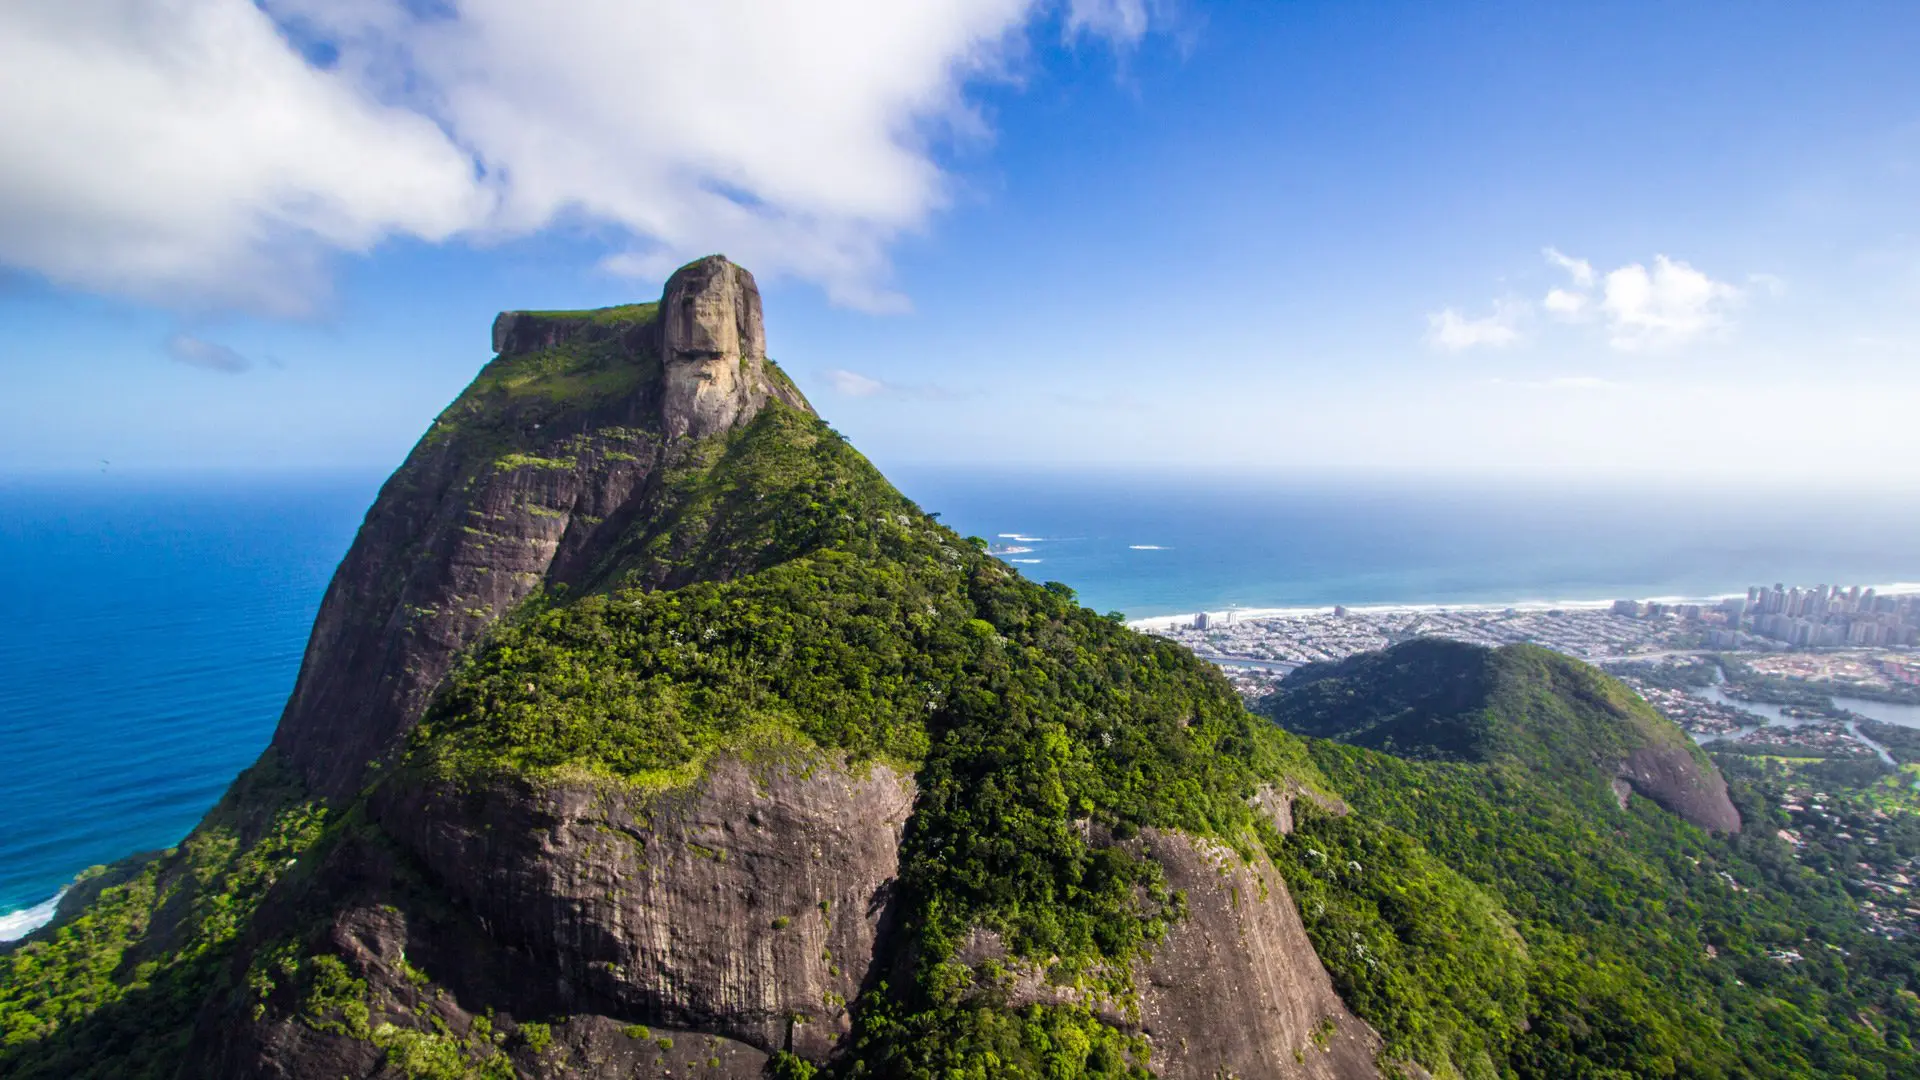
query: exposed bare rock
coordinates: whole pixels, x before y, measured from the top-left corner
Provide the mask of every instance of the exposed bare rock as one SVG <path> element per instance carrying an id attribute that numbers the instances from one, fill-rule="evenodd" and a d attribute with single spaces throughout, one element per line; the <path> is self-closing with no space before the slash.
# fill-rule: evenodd
<path id="1" fill-rule="evenodd" d="M 1633 790 L 1632 785 L 1623 779 L 1616 777 L 1609 784 L 1620 809 L 1627 809 Z"/>
<path id="2" fill-rule="evenodd" d="M 406 1074 L 392 1069 L 411 1041 L 417 1059 L 437 1054 L 475 1061 L 490 1055 L 510 1060 L 514 1075 L 536 1079 L 587 1078 L 634 1080 L 694 1075 L 734 1080 L 764 1077 L 767 1051 L 724 1036 L 594 1011 L 605 1004 L 574 990 L 525 950 L 499 945 L 472 913 L 460 910 L 372 845 L 351 842 L 338 850 L 313 886 L 338 902 L 318 941 L 298 941 L 300 949 L 339 959 L 349 977 L 364 985 L 360 1000 L 369 1010 L 358 1031 L 343 1012 L 312 1013 L 298 980 L 268 990 L 258 1015 L 235 1015 L 244 1000 L 208 1012 L 189 1046 L 182 1075 L 211 1080 L 384 1080 Z M 295 910 L 282 906 L 274 921 L 298 927 Z"/>
<path id="3" fill-rule="evenodd" d="M 1336 797 L 1295 784 L 1289 784 L 1282 787 L 1262 786 L 1253 796 L 1251 803 L 1256 812 L 1267 818 L 1282 835 L 1290 835 L 1294 827 L 1293 805 L 1300 799 L 1304 798 L 1324 812 L 1342 817 L 1350 811 L 1345 803 Z"/>
<path id="4" fill-rule="evenodd" d="M 1724 777 L 1709 764 L 1704 765 L 1684 746 L 1655 746 L 1636 748 L 1619 767 L 1618 777 L 1631 785 L 1632 790 L 1699 827 L 1714 831 L 1736 833 L 1741 830 L 1741 820 L 1728 795 Z"/>
<path id="5" fill-rule="evenodd" d="M 1173 1080 L 1220 1077 L 1323 1078 L 1328 1080 L 1379 1076 L 1374 1060 L 1382 1044 L 1377 1034 L 1345 1008 L 1318 958 L 1280 875 L 1262 859 L 1248 864 L 1227 847 L 1179 833 L 1148 830 L 1146 849 L 1164 868 L 1169 886 L 1187 893 L 1188 917 L 1174 925 L 1138 978 L 1140 1023 L 1153 1042 L 1155 1071 Z"/>
<path id="6" fill-rule="evenodd" d="M 453 897 L 477 913 L 497 941 L 526 949 L 569 995 L 630 1016 L 724 1036 L 767 1050 L 787 1049 L 821 1058 L 848 1029 L 846 1004 L 856 998 L 874 958 L 898 865 L 898 843 L 916 793 L 912 779 L 879 764 L 854 773 L 833 764 L 759 767 L 728 758 L 715 762 L 697 786 L 653 797 L 585 783 L 537 790 L 518 784 L 465 795 L 437 789 L 400 797 L 380 810 L 385 826 L 411 848 Z"/>
<path id="7" fill-rule="evenodd" d="M 751 273 L 716 255 L 681 268 L 667 283 L 661 310 L 662 349 L 666 378 L 663 414 L 669 438 L 700 438 L 731 427 L 743 414 L 752 415 L 770 395 L 782 392 L 765 377 L 766 347 L 759 292 Z"/>
<path id="8" fill-rule="evenodd" d="M 1380 1076 L 1375 1060 L 1383 1044 L 1377 1033 L 1347 1010 L 1314 950 L 1281 876 L 1263 857 L 1250 864 L 1225 845 L 1176 832 L 1147 830 L 1137 844 L 1163 867 L 1169 887 L 1186 893 L 1188 911 L 1133 975 L 1137 999 L 1132 1003 L 1087 997 L 1073 987 L 1054 986 L 1034 964 L 1011 962 L 998 934 L 976 928 L 956 957 L 973 967 L 991 959 L 1004 973 L 1000 990 L 1011 1004 L 1076 1004 L 1090 1006 L 1110 1024 L 1142 1031 L 1153 1045 L 1151 1068 L 1167 1080 L 1209 1080 L 1224 1076 L 1345 1080 Z M 1267 805 L 1285 806 L 1296 791 L 1280 797 L 1266 788 Z"/>

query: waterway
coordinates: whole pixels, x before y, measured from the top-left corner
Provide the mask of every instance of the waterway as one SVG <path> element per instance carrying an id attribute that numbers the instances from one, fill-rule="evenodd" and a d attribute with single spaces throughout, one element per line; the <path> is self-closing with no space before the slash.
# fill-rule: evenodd
<path id="1" fill-rule="evenodd" d="M 1885 723 L 1920 729 L 1920 706 L 1886 702 L 1843 695 L 1834 695 L 1830 698 L 1838 708 Z M 1730 697 L 1719 688 L 1725 676 L 1716 669 L 1715 684 L 1690 691 L 1695 697 L 1765 717 L 1770 727 L 1795 728 L 1811 721 L 1790 717 L 1784 714 L 1781 706 Z M 1846 729 L 1853 738 L 1874 750 L 1879 759 L 1890 765 L 1896 764 L 1886 748 L 1859 732 L 1855 721 L 1842 721 Z M 1695 735 L 1696 741 L 1702 744 L 1729 739 L 1737 740 L 1758 729 L 1758 725 L 1739 729 L 1732 733 Z"/>

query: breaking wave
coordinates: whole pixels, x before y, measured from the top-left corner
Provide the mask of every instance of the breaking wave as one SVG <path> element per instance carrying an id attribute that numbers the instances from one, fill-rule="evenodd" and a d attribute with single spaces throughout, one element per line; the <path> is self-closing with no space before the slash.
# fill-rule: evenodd
<path id="1" fill-rule="evenodd" d="M 0 915 L 0 941 L 13 941 L 21 938 L 51 921 L 56 913 L 58 905 L 67 890 L 63 888 L 51 898 L 39 904 Z"/>

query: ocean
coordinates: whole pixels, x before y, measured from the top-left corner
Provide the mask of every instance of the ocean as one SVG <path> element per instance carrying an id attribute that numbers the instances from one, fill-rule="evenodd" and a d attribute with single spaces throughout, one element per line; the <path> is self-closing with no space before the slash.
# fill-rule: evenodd
<path id="1" fill-rule="evenodd" d="M 177 843 L 265 744 L 290 691 L 319 600 L 380 480 L 375 476 L 219 477 L 131 479 L 98 474 L 74 478 L 0 481 L 0 735 L 6 782 L 0 785 L 0 938 L 34 920 L 20 910 L 43 904 L 82 868 Z"/>
<path id="2" fill-rule="evenodd" d="M 293 682 L 314 611 L 381 478 L 373 475 L 132 478 L 94 476 L 0 481 L 0 732 L 7 782 L 0 785 L 0 938 L 15 936 L 46 916 L 50 899 L 81 868 L 177 842 L 266 743 Z M 1089 606 L 1139 617 L 1207 609 L 1415 603 L 1471 604 L 1727 594 L 1761 582 L 1870 584 L 1920 580 L 1920 500 L 1806 492 L 1512 488 L 1380 482 L 1289 481 L 907 467 L 891 473 L 905 492 L 959 531 L 984 537 L 1031 578 L 1069 583 Z"/>

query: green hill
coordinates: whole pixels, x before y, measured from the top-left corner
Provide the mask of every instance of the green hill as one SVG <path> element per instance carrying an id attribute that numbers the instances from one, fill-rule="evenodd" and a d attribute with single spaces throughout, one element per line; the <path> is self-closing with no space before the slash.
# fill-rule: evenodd
<path id="1" fill-rule="evenodd" d="M 1344 818 L 1304 811 L 1280 861 L 1317 947 L 1355 1010 L 1436 1075 L 1769 1077 L 1909 1075 L 1920 1064 L 1912 944 L 1889 942 L 1859 932 L 1853 901 L 1836 881 L 1798 867 L 1779 838 L 1700 829 L 1656 802 L 1619 795 L 1617 763 L 1648 747 L 1673 748 L 1685 736 L 1599 671 L 1539 649 L 1479 647 L 1425 639 L 1295 673 L 1260 708 L 1293 731 L 1314 735 L 1312 758 L 1353 809 Z M 1431 916 L 1446 905 L 1464 911 L 1489 906 L 1511 920 L 1512 939 L 1474 932 L 1479 919 Z M 1744 817 L 1769 820 L 1750 790 L 1735 788 Z M 1771 955 L 1786 949 L 1805 958 L 1788 964 Z M 1685 759 L 1712 771 L 1696 752 Z"/>

